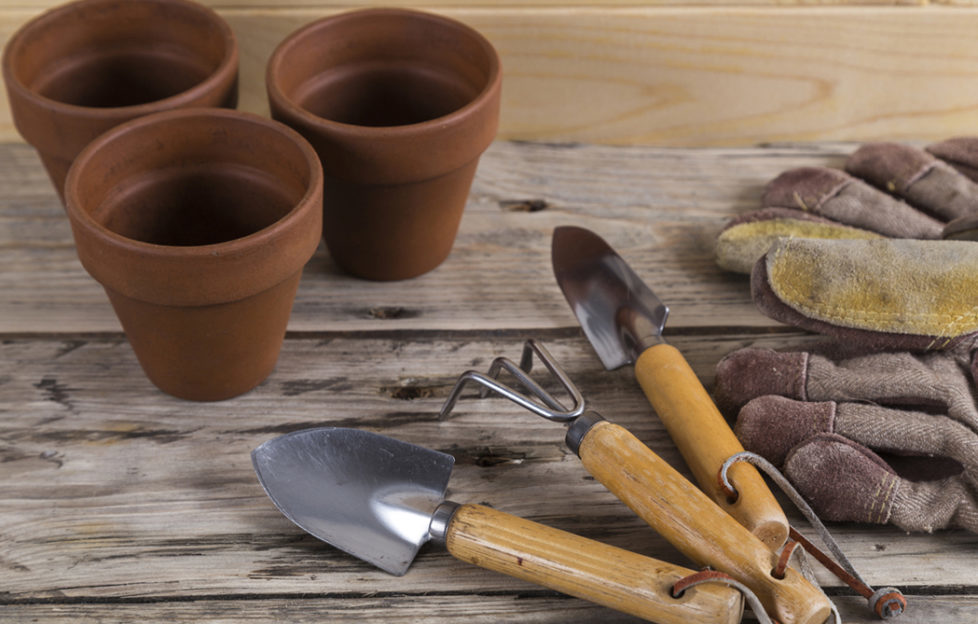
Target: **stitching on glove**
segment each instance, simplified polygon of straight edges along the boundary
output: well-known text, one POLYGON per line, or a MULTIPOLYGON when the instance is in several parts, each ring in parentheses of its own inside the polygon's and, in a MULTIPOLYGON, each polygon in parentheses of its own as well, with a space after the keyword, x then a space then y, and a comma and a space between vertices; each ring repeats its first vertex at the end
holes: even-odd
MULTIPOLYGON (((800 391, 800 399, 804 401, 808 401, 808 384, 809 374, 808 376, 809 368, 809 364, 811 353, 805 352, 801 367, 799 378, 802 380, 800 391)), ((834 415, 833 420, 834 422, 834 415)))
POLYGON ((813 209, 817 212, 820 211, 821 207, 828 201, 839 195, 843 190, 845 188, 851 184, 852 180, 851 179, 841 180, 839 184, 831 188, 818 199, 813 209))
MULTIPOLYGON (((929 350, 935 347, 942 338, 945 339, 939 348, 945 348, 955 336, 963 333, 963 329, 973 325, 966 322, 969 313, 963 313, 950 320, 946 326, 946 331, 941 331, 937 333, 933 341, 928 345, 927 349, 929 350), (955 332, 954 327, 961 325, 955 332)), ((978 310, 978 306, 972 308, 970 314, 974 316, 978 310)))
POLYGON ((886 504, 890 499, 897 482, 897 478, 893 475, 888 475, 879 485, 872 498, 872 502, 870 516, 871 521, 878 524, 885 524, 888 519, 888 514, 885 513, 887 508, 886 504), (881 491, 884 487, 886 491, 881 491), (879 506, 877 510, 877 503, 879 506))
MULTIPOLYGON (((905 192, 915 183, 935 169, 939 162, 940 161, 935 160, 926 164, 922 167, 914 174, 907 178, 903 185, 903 189, 899 189, 901 193, 905 192)), ((892 183, 894 188, 891 190, 897 190, 892 182, 888 182, 887 186, 890 187, 892 183)))
POLYGON ((793 197, 798 206, 805 212, 811 212, 812 209, 806 204, 803 198, 797 191, 793 192, 793 197))

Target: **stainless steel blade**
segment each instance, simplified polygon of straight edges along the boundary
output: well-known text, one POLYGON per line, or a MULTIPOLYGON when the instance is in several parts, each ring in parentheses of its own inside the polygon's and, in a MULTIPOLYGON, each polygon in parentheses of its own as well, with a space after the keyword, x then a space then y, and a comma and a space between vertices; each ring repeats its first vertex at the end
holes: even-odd
POLYGON ((315 428, 294 432, 265 442, 252 452, 252 462, 262 486, 277 508, 299 527, 329 544, 395 575, 402 575, 407 571, 418 550, 428 539, 432 514, 443 500, 454 461, 453 456, 368 432, 341 428, 315 428))
POLYGON ((583 329, 606 369, 615 369, 634 361, 637 356, 649 346, 658 343, 668 315, 669 310, 610 246, 600 237, 589 230, 573 226, 561 226, 554 230, 552 242, 552 263, 557 282, 583 329))

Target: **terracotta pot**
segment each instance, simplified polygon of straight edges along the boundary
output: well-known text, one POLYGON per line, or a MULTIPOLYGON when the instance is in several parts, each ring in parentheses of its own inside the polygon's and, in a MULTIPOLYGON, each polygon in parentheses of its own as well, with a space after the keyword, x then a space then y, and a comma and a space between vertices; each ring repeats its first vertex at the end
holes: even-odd
POLYGON ((372 9, 345 13, 309 24, 282 41, 269 60, 266 81, 272 116, 301 132, 318 151, 325 171, 324 240, 337 265, 356 276, 378 280, 394 280, 418 276, 438 266, 451 250, 479 157, 496 135, 502 77, 497 54, 489 42, 472 28, 441 16, 402 9, 372 9))
POLYGON ((65 176, 73 159, 90 141, 113 126, 144 115, 184 107, 217 106, 233 108, 237 101, 238 47, 230 27, 211 9, 187 0, 84 0, 57 7, 28 22, 10 39, 4 51, 2 68, 14 123, 22 137, 36 149, 62 200, 65 176))
POLYGON ((96 139, 76 158, 66 181, 66 206, 81 264, 104 288, 146 375, 161 389, 175 396, 196 400, 217 400, 232 397, 253 388, 271 372, 277 360, 302 268, 317 248, 321 234, 322 174, 317 155, 301 136, 280 123, 246 113, 215 108, 175 110, 144 117, 116 127, 96 139))

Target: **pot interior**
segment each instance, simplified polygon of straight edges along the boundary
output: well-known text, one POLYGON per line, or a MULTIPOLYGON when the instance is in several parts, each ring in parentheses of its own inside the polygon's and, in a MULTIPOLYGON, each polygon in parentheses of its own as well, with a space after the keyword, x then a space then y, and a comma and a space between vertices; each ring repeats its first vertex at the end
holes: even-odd
POLYGON ((393 60, 385 63, 369 62, 349 64, 328 70, 306 82, 295 97, 302 108, 322 118, 354 125, 379 127, 414 124, 438 118, 457 110, 476 97, 479 90, 432 65, 421 65, 393 60))
POLYGON ((217 71, 229 53, 230 46, 226 26, 200 7, 180 2, 92 2, 66 6, 41 17, 18 37, 12 65, 20 82, 38 95, 66 104, 101 108, 139 105, 171 97, 192 88, 217 71))
POLYGON ((93 215, 102 226, 127 238, 157 245, 174 246, 189 246, 218 244, 247 236, 271 225, 286 215, 298 201, 302 194, 278 184, 268 173, 254 167, 229 164, 200 163, 165 168, 128 178, 99 204, 93 215))
POLYGON ((54 67, 50 74, 34 82, 33 89, 40 95, 59 102, 80 106, 104 108, 139 105, 167 98, 187 90, 206 79, 210 72, 208 67, 187 56, 158 54, 135 49, 123 49, 106 53, 85 54, 74 62, 66 62, 54 67))
POLYGON ((406 125, 432 120, 456 111, 475 99, 487 88, 495 70, 495 56, 487 42, 467 27, 426 14, 393 10, 355 12, 324 21, 300 33, 280 48, 274 61, 273 79, 292 102, 319 117, 342 123, 373 127, 406 125))
POLYGON ((73 164, 73 176, 65 190, 70 212, 78 209, 103 228, 128 239, 158 245, 178 247, 220 244, 251 235, 279 221, 303 201, 320 164, 296 142, 298 137, 287 133, 273 122, 219 109, 191 109, 146 116, 109 132, 90 146, 73 164))

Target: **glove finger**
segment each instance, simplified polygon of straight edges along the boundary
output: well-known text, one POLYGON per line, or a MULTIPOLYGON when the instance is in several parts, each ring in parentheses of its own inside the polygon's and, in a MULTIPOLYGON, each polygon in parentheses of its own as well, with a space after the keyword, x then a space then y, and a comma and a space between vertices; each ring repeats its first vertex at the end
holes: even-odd
POLYGON ((886 239, 868 240, 781 239, 754 267, 751 280, 752 298, 762 312, 776 320, 874 349, 947 349, 972 337, 978 330, 978 310, 972 294, 978 291, 978 245, 963 241, 944 241, 940 242, 886 239))
POLYGON ((785 171, 768 184, 762 197, 762 206, 796 209, 820 215, 837 222, 897 238, 939 239, 944 224, 901 201, 840 170, 821 167, 803 167, 785 171))
MULTIPOLYGON (((843 403, 838 405, 829 430, 862 444, 878 452, 887 451, 908 455, 928 458, 927 462, 920 462, 920 467, 929 471, 925 478, 934 479, 933 473, 942 471, 948 474, 964 474, 971 481, 978 481, 978 435, 973 429, 942 414, 891 408, 874 404, 854 403, 843 403)), ((897 470, 904 476, 914 481, 923 478, 902 470, 897 470)), ((910 466, 915 470, 919 466, 910 466)))
POLYGON ((861 145, 847 160, 845 168, 849 173, 866 181, 878 188, 902 198, 915 207, 944 221, 978 213, 978 185, 947 164, 925 151, 908 145, 878 142, 861 145))
POLYGON ((974 214, 958 218, 953 220, 946 225, 942 234, 942 239, 950 240, 978 241, 978 214, 974 214))
POLYGON ((811 438, 792 450, 785 459, 784 473, 822 519, 834 521, 848 521, 883 524, 891 519, 894 494, 901 480, 884 461, 871 451, 836 434, 826 433, 811 438))
MULTIPOLYGON (((865 355, 836 362, 817 354, 810 354, 807 360, 805 391, 807 398, 814 401, 835 400, 841 402, 870 402, 888 406, 912 406, 940 411, 973 431, 978 431, 978 418, 969 371, 957 358, 938 353, 914 354, 907 352, 885 352, 865 355)), ((872 440, 867 433, 858 435, 858 439, 872 440)), ((889 446, 880 440, 878 447, 889 446)), ((854 416, 849 422, 857 421, 860 416, 854 416)))
POLYGON ((973 181, 978 182, 978 137, 956 137, 927 146, 925 150, 949 164, 962 174, 973 181))
POLYGON ((792 449, 815 435, 832 431, 835 418, 836 403, 831 401, 821 402, 808 402, 775 395, 765 395, 753 399, 745 404, 738 415, 734 431, 746 450, 759 454, 777 467, 782 467, 788 454, 792 449))
POLYGON ((978 532, 978 505, 973 490, 960 478, 915 483, 901 478, 877 455, 867 448, 835 434, 819 434, 792 450, 785 461, 785 474, 810 504, 819 516, 826 520, 863 522, 880 524, 891 523, 907 531, 927 531, 956 527, 978 532))
POLYGON ((865 230, 848 226, 808 213, 797 210, 780 208, 769 208, 748 213, 730 221, 717 237, 715 255, 718 266, 725 270, 747 274, 751 273, 754 265, 780 237, 809 238, 878 238, 882 235, 865 230))
POLYGON ((974 451, 978 446, 978 435, 968 428, 942 415, 889 408, 874 404, 800 401, 768 394, 751 400, 740 410, 734 430, 746 450, 758 453, 780 468, 791 450, 808 439, 822 433, 835 433, 879 453, 888 453, 890 467, 902 477, 912 481, 933 480, 960 475, 974 485, 978 485, 978 460, 974 451))
POLYGON ((729 417, 735 416, 747 403, 756 398, 768 395, 778 395, 801 400, 806 400, 807 365, 809 354, 805 352, 779 352, 769 349, 750 347, 729 353, 717 363, 714 387, 714 400, 720 410, 729 417))
MULTIPOLYGON (((780 351, 751 347, 732 352, 721 359, 716 368, 714 395, 718 407, 729 416, 735 415, 754 399, 768 395, 778 395, 799 401, 838 402, 854 415, 846 418, 846 435, 876 448, 914 448, 898 441, 897 434, 889 432, 899 427, 895 416, 885 415, 871 418, 860 412, 862 403, 940 413, 974 432, 978 432, 978 417, 968 356, 957 352, 916 354, 905 352, 869 352, 854 356, 851 349, 840 349, 834 352, 827 346, 816 351, 780 351), (878 421, 890 418, 896 425, 887 425, 878 421), (860 422, 865 422, 865 431, 860 431, 860 422), (873 435, 888 436, 874 440, 873 435)), ((959 455, 976 455, 968 461, 978 462, 978 451, 962 442, 959 455)), ((940 430, 956 431, 957 425, 941 424, 940 430)), ((933 451, 921 448, 920 452, 939 452, 933 451)))

